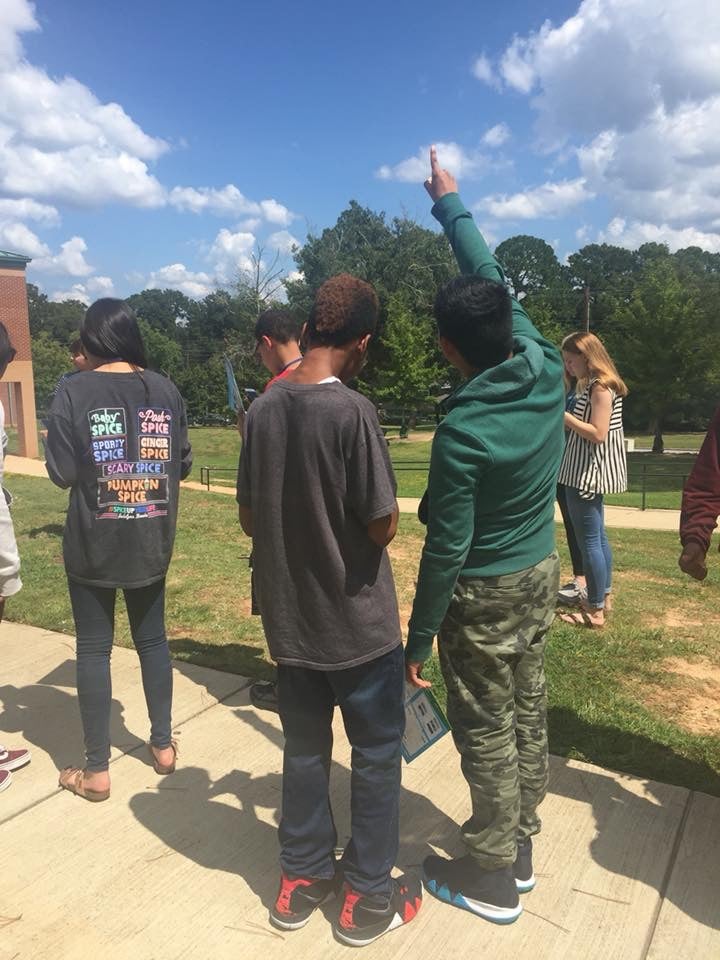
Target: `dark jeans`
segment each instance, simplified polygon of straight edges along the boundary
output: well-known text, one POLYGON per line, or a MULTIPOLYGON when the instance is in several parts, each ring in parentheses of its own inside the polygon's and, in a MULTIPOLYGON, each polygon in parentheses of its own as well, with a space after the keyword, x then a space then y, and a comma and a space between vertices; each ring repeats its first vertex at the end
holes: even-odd
POLYGON ((582 553, 573 525, 570 515, 567 503, 566 488, 563 484, 558 484, 556 490, 556 497, 562 516, 573 572, 575 577, 584 575, 584 569, 582 553))
MULTIPOLYGON (((77 638, 77 691, 85 738, 86 768, 91 771, 107 771, 110 754, 110 728, 111 690, 110 661, 113 638, 116 589, 89 586, 68 580, 77 638)), ((151 726, 150 743, 159 748, 169 747, 171 739, 172 672, 164 622, 164 602, 165 580, 140 588, 123 590, 132 637, 140 659, 142 680, 151 726)))
POLYGON ((566 487, 567 504, 576 535, 582 551, 584 568, 587 580, 588 606, 600 609, 604 608, 606 595, 611 591, 612 569, 612 552, 605 532, 603 494, 597 494, 590 499, 583 499, 576 488, 566 487))
POLYGON ((404 661, 402 646, 363 665, 333 672, 279 665, 278 672, 279 710, 285 736, 282 813, 280 826, 281 866, 287 875, 329 879, 337 872, 333 852, 338 840, 329 798, 329 779, 333 738, 331 727, 335 701, 339 704, 351 749, 351 837, 338 868, 352 888, 362 894, 389 896, 392 890, 390 872, 396 860, 399 839, 398 814, 401 773, 401 742, 404 731, 404 661))

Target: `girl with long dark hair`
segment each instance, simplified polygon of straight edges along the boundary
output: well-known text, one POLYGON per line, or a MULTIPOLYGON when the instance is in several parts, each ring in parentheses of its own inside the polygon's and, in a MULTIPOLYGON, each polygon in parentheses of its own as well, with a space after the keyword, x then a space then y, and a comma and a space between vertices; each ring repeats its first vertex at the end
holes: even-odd
POLYGON ((172 673, 164 621, 165 578, 174 543, 180 481, 189 473, 192 462, 184 404, 172 381, 147 369, 145 350, 134 314, 122 300, 106 298, 96 301, 86 312, 80 334, 89 369, 67 379, 60 387, 50 410, 46 452, 48 473, 55 484, 71 490, 63 541, 63 554, 77 636, 77 691, 85 738, 86 767, 66 767, 60 774, 59 786, 95 802, 109 798, 110 714, 111 697, 110 660, 113 637, 116 590, 123 589, 132 636, 140 658, 142 680, 151 727, 149 749, 155 771, 165 775, 175 771, 176 745, 171 738, 172 673))

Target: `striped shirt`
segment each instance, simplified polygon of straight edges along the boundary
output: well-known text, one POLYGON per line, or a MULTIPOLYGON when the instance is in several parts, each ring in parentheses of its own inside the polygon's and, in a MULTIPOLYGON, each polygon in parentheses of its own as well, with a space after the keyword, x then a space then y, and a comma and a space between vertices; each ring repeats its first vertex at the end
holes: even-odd
MULTIPOLYGON (((608 435, 603 443, 597 444, 585 439, 574 431, 570 430, 557 482, 579 490, 582 497, 588 499, 597 494, 624 492, 627 488, 627 473, 622 414, 622 397, 611 390, 612 405, 608 435)), ((591 394, 592 386, 600 381, 594 378, 578 397, 573 415, 585 423, 590 422, 592 409, 591 394)))

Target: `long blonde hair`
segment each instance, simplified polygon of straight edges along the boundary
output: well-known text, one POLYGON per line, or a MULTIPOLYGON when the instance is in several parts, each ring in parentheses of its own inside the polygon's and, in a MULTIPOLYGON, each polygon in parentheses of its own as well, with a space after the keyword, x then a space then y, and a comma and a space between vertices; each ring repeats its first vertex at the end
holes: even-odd
POLYGON ((588 332, 576 332, 564 337, 560 350, 581 356, 587 361, 589 377, 578 379, 577 388, 578 392, 582 392, 587 386, 590 379, 598 380, 601 385, 624 397, 628 392, 627 386, 620 376, 615 365, 604 346, 597 336, 588 332))

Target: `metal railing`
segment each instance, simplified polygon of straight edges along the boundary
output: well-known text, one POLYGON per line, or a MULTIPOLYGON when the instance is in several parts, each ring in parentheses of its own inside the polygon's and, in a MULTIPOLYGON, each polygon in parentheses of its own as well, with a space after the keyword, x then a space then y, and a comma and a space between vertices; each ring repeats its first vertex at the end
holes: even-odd
MULTIPOLYGON (((646 510, 648 493, 657 493, 662 492, 677 493, 680 497, 689 473, 687 470, 683 472, 674 472, 652 471, 647 469, 647 465, 643 464, 640 476, 641 511, 646 510), (672 489, 667 491, 655 490, 648 490, 648 479, 657 477, 672 479, 681 477, 681 485, 679 490, 672 489)), ((211 483, 211 475, 224 473, 235 475, 237 471, 235 467, 220 467, 209 465, 200 467, 200 482, 210 491, 211 483)), ((411 460, 394 462, 393 467, 395 472, 427 472, 429 468, 429 460, 411 460)), ((638 480, 638 475, 634 471, 628 473, 628 485, 638 480)))

